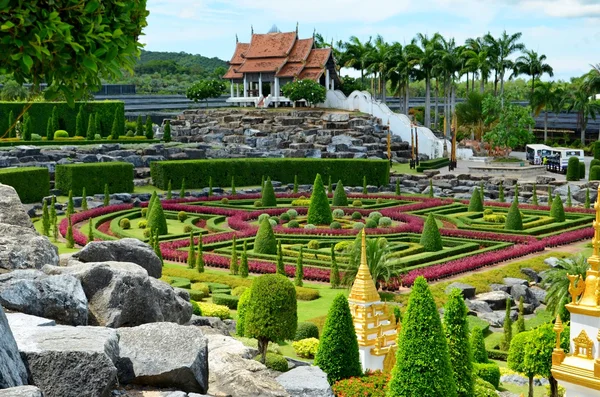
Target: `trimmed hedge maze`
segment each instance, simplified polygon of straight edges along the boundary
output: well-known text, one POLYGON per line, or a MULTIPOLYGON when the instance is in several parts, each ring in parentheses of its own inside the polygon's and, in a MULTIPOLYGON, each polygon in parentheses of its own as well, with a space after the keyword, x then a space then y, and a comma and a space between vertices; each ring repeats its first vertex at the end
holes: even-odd
MULTIPOLYGON (((170 233, 160 236, 160 249, 165 261, 181 264, 182 271, 195 272, 185 269, 188 257, 191 232, 196 246, 202 236, 204 265, 210 267, 229 269, 233 250, 233 237, 238 259, 246 245, 249 273, 272 273, 276 271, 277 255, 255 252, 254 247, 260 219, 268 218, 276 238, 282 245, 282 258, 287 275, 294 276, 299 255, 302 251, 304 280, 329 282, 333 250, 342 278, 352 262, 352 249, 359 231, 365 228, 368 238, 381 238, 387 249, 387 265, 392 267, 398 275, 381 284, 384 289, 397 290, 401 285, 410 286, 418 275, 422 275, 431 280, 447 277, 541 251, 547 248, 591 238, 593 234, 592 223, 595 211, 578 208, 565 208, 565 221, 560 222, 550 216, 550 208, 545 206, 519 205, 524 229, 516 231, 504 230, 504 220, 509 207, 506 203, 486 202, 482 212, 469 212, 468 202, 418 196, 375 195, 353 194, 348 197, 350 205, 346 207, 332 207, 334 221, 331 225, 319 226, 307 224, 307 198, 299 194, 277 194, 277 206, 257 208, 253 205, 261 196, 257 194, 178 199, 161 201, 170 233), (435 218, 442 240, 442 250, 428 253, 420 243, 424 222, 430 214, 435 218)), ((145 215, 147 202, 140 207, 129 205, 114 205, 72 214, 75 244, 86 245, 90 220, 95 239, 104 240, 132 237, 145 241, 149 239, 145 215)), ((60 234, 66 236, 67 224, 66 218, 59 226, 60 234)))

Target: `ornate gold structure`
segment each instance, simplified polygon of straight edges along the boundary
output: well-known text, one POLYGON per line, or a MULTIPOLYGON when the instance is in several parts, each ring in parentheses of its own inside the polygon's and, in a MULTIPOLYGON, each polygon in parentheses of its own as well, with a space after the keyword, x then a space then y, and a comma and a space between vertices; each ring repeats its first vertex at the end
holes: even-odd
POLYGON ((566 355, 564 351, 561 347, 561 334, 564 330, 563 324, 559 316, 557 315, 556 321, 553 329, 557 335, 556 338, 556 345, 553 351, 552 356, 552 365, 560 365, 563 361, 566 355))
POLYGON ((578 336, 573 339, 574 345, 574 351, 573 355, 585 358, 589 360, 593 358, 592 355, 593 341, 590 339, 585 330, 582 330, 578 336))

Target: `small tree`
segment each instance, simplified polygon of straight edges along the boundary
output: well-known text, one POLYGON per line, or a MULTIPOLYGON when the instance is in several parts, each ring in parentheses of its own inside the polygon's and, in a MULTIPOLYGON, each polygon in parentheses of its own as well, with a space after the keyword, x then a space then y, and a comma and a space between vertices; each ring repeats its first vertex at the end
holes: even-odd
POLYGON ((297 261, 295 273, 295 285, 298 286, 302 287, 303 285, 303 276, 304 278, 303 269, 303 248, 301 245, 297 261))
POLYGON ((58 111, 56 106, 53 106, 51 119, 52 121, 52 126, 53 132, 60 130, 58 111))
POLYGON ((483 212, 484 208, 479 189, 475 188, 473 192, 469 203, 468 210, 470 212, 483 212))
POLYGON ((146 219, 148 219, 151 212, 152 206, 155 201, 158 200, 158 196, 156 191, 154 190, 148 203, 147 208, 146 215, 146 219))
POLYGON ((192 85, 192 86, 187 89, 186 94, 187 98, 196 102, 203 100, 207 101, 206 102, 206 106, 208 107, 208 98, 217 98, 225 91, 226 87, 225 83, 219 80, 202 80, 192 85))
POLYGON ((213 196, 213 183, 212 176, 209 176, 209 182, 208 191, 208 195, 209 197, 213 196))
POLYGON ((516 322, 516 334, 520 333, 525 331, 524 309, 524 304, 523 297, 522 295, 519 300, 519 304, 518 309, 519 313, 518 314, 518 318, 516 322))
POLYGON ((259 229, 256 235, 254 246, 254 252, 260 254, 264 254, 275 255, 277 252, 277 241, 273 232, 271 224, 268 218, 260 221, 259 229))
POLYGON ((533 370, 525 365, 525 361, 526 347, 532 335, 532 330, 527 332, 523 332, 515 335, 510 346, 507 362, 508 367, 512 370, 523 374, 530 379, 530 390, 529 397, 533 397, 532 388, 533 380, 535 373, 533 370))
POLYGON ((294 179, 293 192, 294 194, 298 193, 298 179, 297 175, 294 175, 294 179))
POLYGON ((332 214, 328 199, 322 180, 321 175, 317 173, 314 184, 307 216, 307 221, 309 224, 320 225, 329 225, 333 220, 332 214))
POLYGON ((239 299, 237 309, 238 315, 236 325, 236 332, 237 336, 244 337, 245 331, 245 324, 246 314, 250 298, 251 292, 251 288, 247 288, 242 294, 239 299))
POLYGON ((328 177, 328 181, 327 194, 329 195, 333 195, 332 178, 330 174, 328 177))
POLYGON ((281 242, 279 239, 277 242, 277 254, 276 269, 276 273, 287 277, 283 260, 283 255, 281 242))
POLYGON ((105 184, 104 189, 104 203, 103 201, 104 206, 108 206, 110 203, 110 196, 108 184, 105 184))
POLYGON ((329 383, 332 384, 340 380, 361 375, 362 371, 359 355, 359 350, 358 343, 352 317, 347 299, 343 294, 339 294, 335 298, 329 310, 315 357, 314 364, 326 373, 329 383))
POLYGON ((434 192, 432 179, 429 179, 429 186, 428 197, 430 198, 434 198, 434 192))
POLYGON ((363 187, 362 194, 368 194, 367 184, 367 180, 366 176, 363 176, 363 187))
POLYGON ((552 186, 550 185, 548 185, 548 205, 551 206, 553 201, 552 188, 552 186))
POLYGON ((568 159, 568 163, 567 167, 566 178, 567 181, 579 181, 579 158, 573 156, 568 159))
POLYGON ((570 186, 567 186, 567 193, 566 206, 569 208, 573 207, 572 206, 572 200, 570 186))
POLYGON ((249 268, 247 252, 247 241, 244 241, 243 245, 243 249, 241 257, 240 267, 239 268, 239 273, 242 278, 247 278, 249 274, 249 268))
POLYGON ((480 193, 482 205, 483 205, 484 201, 484 184, 482 180, 480 183, 479 193, 480 193))
POLYGON ((32 130, 32 126, 30 117, 28 113, 25 113, 23 117, 22 132, 22 139, 25 141, 29 141, 31 140, 32 130))
POLYGON ((251 288, 250 297, 245 317, 244 328, 244 335, 258 340, 258 348, 262 363, 265 363, 267 348, 269 342, 291 339, 295 336, 297 325, 297 310, 296 291, 294 286, 286 277, 276 274, 267 274, 254 279, 251 288))
POLYGON ((398 196, 400 196, 401 191, 400 188, 400 181, 398 177, 395 182, 395 194, 398 196))
POLYGON ((503 327, 504 332, 501 340, 500 344, 501 350, 508 351, 510 347, 512 338, 512 330, 511 307, 511 299, 507 297, 506 302, 506 309, 504 322, 503 327))
POLYGON ((499 188, 499 202, 505 202, 504 188, 503 183, 504 182, 500 181, 499 188))
POLYGON ((81 207, 83 211, 88 210, 88 205, 87 198, 86 189, 84 186, 82 189, 82 196, 81 207))
POLYGON ((90 114, 88 120, 88 125, 86 139, 87 140, 93 141, 95 138, 96 133, 95 128, 95 121, 94 114, 90 114))
POLYGON ((591 205, 590 201, 590 197, 589 188, 586 188, 586 193, 584 207, 585 209, 589 209, 591 205))
POLYGON ((53 195, 52 197, 50 206, 49 211, 50 221, 51 225, 55 225, 57 222, 56 203, 56 196, 53 195))
POLYGON ((105 137, 106 136, 102 128, 101 119, 97 113, 96 113, 94 117, 95 127, 96 134, 98 134, 103 137, 105 137))
POLYGON ((15 133, 15 127, 14 129, 15 119, 14 114, 12 110, 9 112, 8 123, 8 138, 13 138, 16 136, 15 133))
POLYGON ((46 135, 47 142, 48 141, 52 141, 54 138, 54 131, 52 130, 53 128, 52 118, 49 118, 47 122, 46 135))
POLYGON ((76 119, 75 135, 81 137, 85 137, 85 132, 83 114, 83 108, 81 105, 77 114, 76 119))
POLYGON ((93 224, 93 218, 90 218, 88 224, 88 231, 87 242, 88 244, 94 241, 93 224))
POLYGON ((474 327, 471 331, 470 343, 471 345, 473 356, 473 361, 477 363, 488 363, 489 359, 488 358, 487 351, 485 345, 484 338, 482 330, 478 327, 474 327))
MULTIPOLYGON (((420 242, 426 252, 435 252, 439 251, 443 249, 443 245, 441 235, 438 228, 436 221, 433 214, 429 214, 425 223, 423 229, 421 237, 420 242)), ((474 194, 474 196, 478 196, 478 194, 474 194)))
POLYGON ((453 289, 444 308, 443 324, 449 351, 450 362, 453 372, 456 386, 457 396, 464 397, 469 397, 473 396, 474 390, 473 376, 472 353, 469 341, 469 328, 467 320, 467 316, 468 310, 465 304, 462 292, 458 289, 453 289))
POLYGON ((533 184, 532 197, 532 204, 536 206, 538 206, 537 188, 535 183, 533 184))
POLYGON ((191 230, 189 237, 189 242, 188 253, 187 262, 188 268, 193 269, 195 266, 196 260, 195 255, 195 245, 194 240, 193 233, 191 230))
POLYGON ((170 121, 168 120, 166 120, 165 125, 163 131, 163 141, 168 143, 169 142, 172 140, 171 134, 171 130, 170 121))
POLYGON ((333 195, 332 205, 335 206, 347 206, 348 204, 348 199, 344 189, 344 187, 341 180, 339 180, 336 186, 335 191, 333 195))
POLYGON ((554 198, 552 202, 551 210, 550 211, 550 216, 555 219, 556 222, 564 222, 566 218, 565 217, 565 213, 562 200, 560 196, 560 195, 557 194, 554 198))
POLYGON ((149 115, 146 116, 145 131, 145 135, 146 139, 150 140, 154 138, 154 133, 152 120, 149 115))
POLYGON ((398 347, 396 361, 388 388, 388 396, 433 396, 456 397, 457 393, 448 351, 447 343, 435 302, 424 277, 420 276, 414 281, 407 308, 402 320, 402 329, 398 337, 398 347))
POLYGON ((330 283, 332 288, 338 288, 340 285, 341 279, 340 281, 340 276, 338 267, 335 254, 335 247, 332 243, 331 250, 331 260, 330 279, 330 283))
POLYGON ((234 196, 238 193, 236 193, 235 181, 234 176, 232 176, 231 181, 231 195, 234 196))
POLYGON ((164 235, 168 234, 168 228, 165 215, 160 201, 157 197, 152 204, 151 208, 148 213, 147 220, 147 226, 153 231, 159 235, 164 235))
POLYGON ((261 201, 263 206, 268 207, 273 207, 277 206, 277 202, 276 198, 270 177, 268 177, 265 183, 261 193, 261 201))
POLYGON ((162 264, 164 265, 164 262, 162 254, 160 247, 159 231, 158 230, 152 231, 152 228, 151 231, 151 236, 154 236, 152 245, 155 253, 159 258, 162 264))
POLYGON ((230 262, 230 273, 236 276, 239 272, 239 264, 238 260, 237 249, 236 237, 234 234, 232 241, 232 252, 230 262))
POLYGON ((138 115, 136 122, 136 136, 140 137, 144 136, 144 126, 141 115, 138 115))
POLYGON ((43 199, 42 216, 42 225, 43 235, 48 236, 50 236, 50 225, 51 225, 50 221, 50 217, 48 209, 47 201, 43 199))
POLYGON ((179 194, 179 198, 185 198, 185 192, 186 188, 185 183, 185 178, 183 178, 181 184, 181 186, 179 194))
POLYGON ((324 102, 326 98, 326 89, 316 81, 305 79, 285 84, 281 89, 285 97, 294 102, 305 100, 310 105, 318 104, 324 102))
POLYGON ((69 190, 67 204, 66 215, 68 216, 72 215, 75 211, 74 210, 74 206, 73 195, 72 190, 69 190))
POLYGON ((523 226, 521 213, 518 206, 518 201, 514 200, 507 214, 505 225, 505 230, 523 230, 523 226))
POLYGON ((119 138, 119 131, 120 133, 119 124, 123 122, 121 121, 123 120, 119 121, 118 114, 118 112, 115 112, 115 117, 114 115, 113 123, 111 129, 111 139, 114 140, 118 140, 119 138))
POLYGON ((196 266, 195 266, 198 273, 203 273, 204 271, 203 249, 202 237, 201 233, 198 238, 198 247, 196 259, 196 266))
POLYGON ((68 218, 68 225, 66 235, 65 237, 66 241, 66 248, 74 248, 75 243, 74 242, 74 238, 73 234, 71 217, 69 215, 68 218))
POLYGON ((169 178, 167 190, 167 197, 166 195, 167 200, 173 199, 172 198, 172 182, 169 178))

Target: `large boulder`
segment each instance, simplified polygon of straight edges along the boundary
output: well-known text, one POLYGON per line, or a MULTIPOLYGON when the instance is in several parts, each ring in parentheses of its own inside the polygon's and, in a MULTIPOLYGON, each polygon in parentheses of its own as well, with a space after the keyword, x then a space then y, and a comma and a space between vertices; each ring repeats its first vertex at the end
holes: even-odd
POLYGON ((530 278, 531 281, 538 283, 542 281, 542 279, 538 273, 534 270, 530 268, 522 268, 521 271, 523 274, 530 278))
POLYGON ((318 366, 302 366, 293 369, 277 377, 276 379, 292 397, 334 397, 333 392, 327 380, 327 376, 318 366))
POLYGON ((515 302, 515 303, 519 302, 522 296, 524 304, 531 304, 535 306, 539 306, 539 302, 536 297, 531 291, 529 287, 521 285, 514 285, 511 290, 511 295, 515 302))
POLYGON ((168 284, 149 276, 146 270, 137 264, 125 262, 114 262, 84 263, 71 261, 71 266, 63 267, 47 266, 42 269, 46 274, 71 274, 80 280, 88 301, 88 321, 90 325, 98 325, 117 328, 126 326, 130 327, 153 322, 172 322, 183 324, 188 322, 192 314, 192 308, 188 297, 184 298, 168 284))
POLYGON ((105 262, 109 261, 118 262, 129 262, 137 264, 145 269, 151 277, 160 278, 162 274, 162 263, 152 248, 147 244, 137 239, 131 238, 109 241, 96 241, 86 245, 82 250, 72 256, 83 263, 92 262, 105 262))
POLYGON ((231 337, 215 334, 207 334, 209 357, 209 387, 208 394, 217 396, 226 395, 233 397, 285 397, 289 395, 281 385, 271 377, 268 369, 258 361, 253 360, 256 351, 245 346, 239 341, 231 337))
POLYGON ((529 284, 528 280, 524 279, 516 278, 507 277, 503 278, 504 285, 505 284, 509 286, 519 285, 528 286, 529 284))
POLYGON ((2 306, 0 306, 0 389, 10 388, 27 384, 27 372, 19 353, 17 345, 2 306))
POLYGON ((458 282, 454 282, 452 283, 446 287, 445 292, 446 294, 450 294, 450 292, 454 289, 459 289, 465 299, 469 299, 474 297, 476 292, 476 288, 473 286, 463 283, 458 282))
POLYGON ((473 311, 479 313, 488 313, 493 311, 488 303, 484 301, 478 300, 472 300, 466 299, 468 300, 465 300, 466 305, 470 311, 473 311))
POLYGON ((506 308, 506 300, 511 298, 511 295, 503 291, 493 291, 477 295, 476 300, 486 302, 490 306, 492 310, 500 310, 506 308))
POLYGON ((117 371, 115 363, 119 355, 118 337, 116 331, 108 328, 94 327, 48 326, 37 326, 14 326, 13 330, 19 351, 27 369, 30 381, 42 390, 45 397, 68 397, 91 396, 108 397, 117 381, 117 371))
POLYGON ((47 264, 52 265, 57 265, 59 260, 57 248, 45 237, 40 235, 32 228, 4 223, 0 223, 0 269, 4 269, 9 270, 34 268, 39 269, 47 264))
POLYGON ((43 397, 42 393, 40 389, 34 386, 20 386, 18 387, 14 387, 6 389, 0 389, 0 397, 43 397))
POLYGON ((195 327, 183 326, 171 323, 153 323, 130 328, 122 328, 118 330, 120 354, 120 358, 117 364, 120 382, 165 387, 173 387, 188 392, 194 392, 205 393, 208 388, 208 356, 207 341, 201 330, 195 327))
POLYGON ((536 286, 530 288, 531 293, 534 295, 538 302, 545 303, 546 303, 546 298, 547 294, 546 290, 536 286))
POLYGON ((17 270, 0 276, 0 303, 7 309, 37 316, 53 319, 61 323, 69 325, 87 325, 88 315, 87 300, 79 280, 71 275, 61 275, 49 276, 40 271, 31 269, 32 270, 17 270))
POLYGON ((217 317, 209 317, 193 315, 187 325, 199 327, 203 330, 208 331, 208 333, 218 333, 227 336, 231 336, 228 325, 224 321, 217 317))
POLYGON ((0 184, 0 223, 31 229, 35 229, 32 223, 23 206, 15 189, 11 186, 0 184))

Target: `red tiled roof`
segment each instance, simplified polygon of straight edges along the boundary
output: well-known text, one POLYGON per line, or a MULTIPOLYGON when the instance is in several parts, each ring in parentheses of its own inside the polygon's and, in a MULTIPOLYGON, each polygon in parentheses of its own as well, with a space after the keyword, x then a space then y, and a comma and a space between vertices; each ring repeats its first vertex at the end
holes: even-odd
POLYGON ((310 53, 313 46, 314 41, 312 37, 308 39, 300 39, 296 41, 294 46, 292 50, 289 55, 289 62, 300 62, 305 61, 308 57, 310 53))
POLYGON ((237 65, 239 65, 243 63, 244 59, 242 56, 243 53, 247 51, 250 45, 251 44, 245 43, 238 43, 240 42, 236 43, 236 48, 233 56, 230 61, 230 64, 237 65))
POLYGON ((244 53, 244 58, 248 59, 257 58, 287 57, 292 49, 297 38, 296 32, 290 32, 286 33, 277 33, 257 34, 253 34, 251 40, 248 50, 244 53))
POLYGON ((289 60, 277 74, 276 76, 279 77, 294 77, 300 74, 300 73, 304 67, 303 63, 301 62, 289 62, 289 60))
POLYGON ((238 67, 240 66, 232 65, 231 65, 228 70, 226 74, 221 78, 226 79, 233 79, 237 80, 239 79, 243 79, 243 74, 241 73, 236 73, 234 69, 234 67, 238 67))
POLYGON ((239 67, 235 68, 236 73, 247 73, 270 72, 276 72, 286 63, 286 58, 261 58, 257 59, 246 59, 244 63, 239 67))
POLYGON ((298 77, 297 76, 298 80, 302 80, 307 79, 311 80, 318 81, 321 76, 324 72, 324 68, 304 68, 298 77))
POLYGON ((331 48, 324 48, 322 49, 313 49, 310 53, 305 66, 307 68, 323 68, 325 65, 331 54, 331 48))

